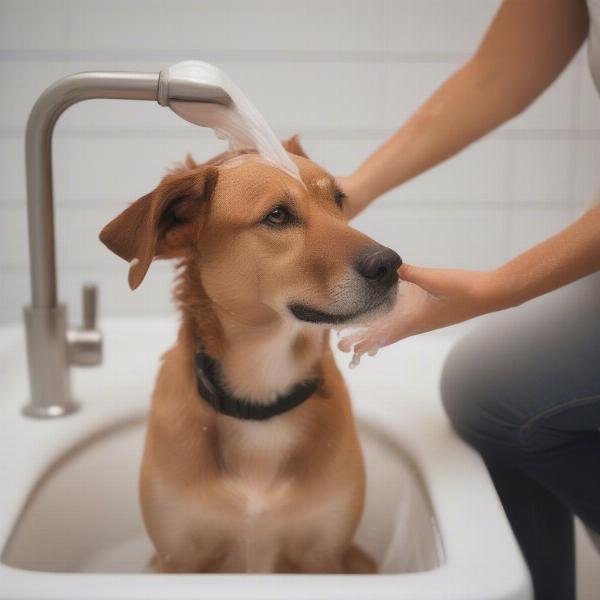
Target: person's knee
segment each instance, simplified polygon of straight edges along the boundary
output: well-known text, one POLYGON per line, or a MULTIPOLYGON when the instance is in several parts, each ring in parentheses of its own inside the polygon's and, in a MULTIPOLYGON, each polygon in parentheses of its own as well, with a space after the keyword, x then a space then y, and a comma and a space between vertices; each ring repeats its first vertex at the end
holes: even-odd
POLYGON ((440 382, 440 389, 442 402, 447 415, 455 430, 464 438, 469 438, 471 433, 480 430, 483 425, 480 421, 479 400, 481 390, 475 389, 471 375, 472 368, 467 345, 463 339, 450 352, 444 364, 440 382))
POLYGON ((441 398, 444 408, 451 423, 458 435, 481 452, 493 452, 515 442, 519 425, 502 397, 500 381, 495 380, 494 371, 485 363, 489 358, 475 339, 469 337, 459 342, 452 350, 445 361, 440 383, 441 398))

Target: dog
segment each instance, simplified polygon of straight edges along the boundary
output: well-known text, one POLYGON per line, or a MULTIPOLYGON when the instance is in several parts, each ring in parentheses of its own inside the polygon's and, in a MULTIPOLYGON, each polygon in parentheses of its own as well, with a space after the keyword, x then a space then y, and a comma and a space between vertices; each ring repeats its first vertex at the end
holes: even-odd
POLYGON ((198 165, 189 156, 185 164, 168 174, 153 191, 134 202, 102 230, 99 238, 109 249, 130 263, 129 283, 132 290, 139 286, 154 258, 179 259, 174 297, 183 315, 176 345, 164 355, 153 393, 140 478, 140 496, 145 527, 156 549, 155 568, 162 573, 374 573, 374 562, 352 542, 364 508, 365 470, 347 391, 329 346, 329 328, 391 308, 395 299, 401 257, 348 225, 343 212, 343 195, 332 176, 307 158, 296 136, 283 144, 299 171, 302 182, 250 152, 228 152, 198 165))

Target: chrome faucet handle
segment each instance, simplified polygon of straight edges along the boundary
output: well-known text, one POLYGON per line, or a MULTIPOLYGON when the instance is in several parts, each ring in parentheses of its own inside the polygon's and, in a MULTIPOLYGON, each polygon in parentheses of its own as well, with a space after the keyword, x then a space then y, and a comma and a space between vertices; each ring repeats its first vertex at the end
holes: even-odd
POLYGON ((97 322, 98 289, 96 284, 84 284, 82 292, 83 307, 82 312, 83 316, 82 323, 82 328, 90 330, 96 328, 97 322))
POLYGON ((67 332, 67 341, 68 347, 69 363, 78 366, 93 366, 101 364, 102 360, 102 335, 97 325, 98 287, 94 284, 84 284, 82 291, 82 311, 83 317, 81 326, 77 328, 70 328, 67 332))

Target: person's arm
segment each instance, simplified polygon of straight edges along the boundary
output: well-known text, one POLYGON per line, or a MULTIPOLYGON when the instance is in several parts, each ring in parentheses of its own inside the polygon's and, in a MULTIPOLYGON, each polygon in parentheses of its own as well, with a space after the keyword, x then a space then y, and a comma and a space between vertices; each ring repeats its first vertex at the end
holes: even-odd
POLYGON ((516 306, 600 270, 600 203, 590 210, 577 221, 562 231, 520 255, 494 271, 480 272, 446 269, 436 269, 417 267, 405 264, 399 270, 400 279, 411 283, 405 295, 399 298, 393 311, 369 325, 367 329, 342 339, 338 345, 344 351, 372 352, 379 348, 413 335, 452 325, 483 314, 516 306))
POLYGON ((353 217, 377 197, 455 154, 471 143, 518 114, 552 83, 572 58, 588 34, 588 15, 585 0, 505 0, 501 6, 474 56, 433 94, 397 133, 364 162, 352 176, 337 178, 347 198, 346 209, 348 217, 353 217))

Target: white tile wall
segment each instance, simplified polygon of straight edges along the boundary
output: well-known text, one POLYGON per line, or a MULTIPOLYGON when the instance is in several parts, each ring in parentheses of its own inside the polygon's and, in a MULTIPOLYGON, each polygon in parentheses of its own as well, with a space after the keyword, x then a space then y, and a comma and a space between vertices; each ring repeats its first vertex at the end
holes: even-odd
POLYGON ((577 114, 576 127, 580 130, 597 133, 600 128, 600 102, 598 102, 598 94, 588 70, 587 60, 582 63, 580 78, 580 85, 577 106, 577 114))
POLYGON ((508 159, 508 150, 514 148, 507 139, 499 137, 489 137, 479 142, 474 149, 468 149, 446 161, 430 172, 407 183, 394 193, 390 194, 390 198, 398 197, 401 202, 425 203, 442 205, 457 204, 477 207, 486 206, 493 208, 503 204, 506 200, 509 190, 507 177, 508 159))
POLYGON ((512 177, 511 186, 513 199, 517 205, 525 205, 532 202, 549 203, 563 205, 569 196, 570 171, 571 167, 570 157, 573 150, 571 139, 523 139, 511 145, 511 156, 510 154, 512 177))
POLYGON ((367 211, 358 217, 353 225, 379 241, 396 249, 407 262, 426 265, 441 265, 458 268, 486 269, 498 264, 505 256, 504 242, 503 213, 502 208, 482 208, 476 205, 468 207, 461 205, 430 208, 423 206, 402 206, 400 201, 398 206, 381 208, 377 210, 367 211))
POLYGON ((424 52, 439 55, 438 60, 453 54, 463 55, 472 52, 477 46, 480 39, 497 9, 499 2, 495 0, 427 0, 423 1, 413 0, 412 2, 402 1, 385 3, 388 38, 388 49, 405 53, 424 52))
POLYGON ((574 204, 578 213, 592 203, 600 199, 600 139, 581 139, 574 142, 574 182, 573 186, 574 194, 574 204))
MULTIPOLYGON (((288 0, 58 0, 54 2, 0 0, 0 78, 7 93, 0 95, 0 322, 18 319, 29 292, 22 135, 29 110, 43 88, 62 75, 84 69, 136 69, 154 71, 187 57, 217 62, 243 87, 281 136, 300 131, 309 155, 335 173, 348 174, 472 53, 500 0, 306 0, 299 2, 288 0)), ((539 101, 517 119, 429 173, 386 195, 356 222, 356 226, 397 249, 407 260, 427 265, 490 268, 563 226, 600 190, 600 105, 581 54, 539 101)), ((171 267, 157 264, 139 290, 131 294, 126 283, 126 267, 96 240, 100 228, 126 204, 152 188, 166 168, 189 152, 201 160, 224 147, 208 132, 196 129, 153 103, 96 101, 73 106, 59 121, 54 141, 57 243, 61 296, 78 315, 80 283, 94 279, 102 285, 102 314, 170 311, 171 267)))

